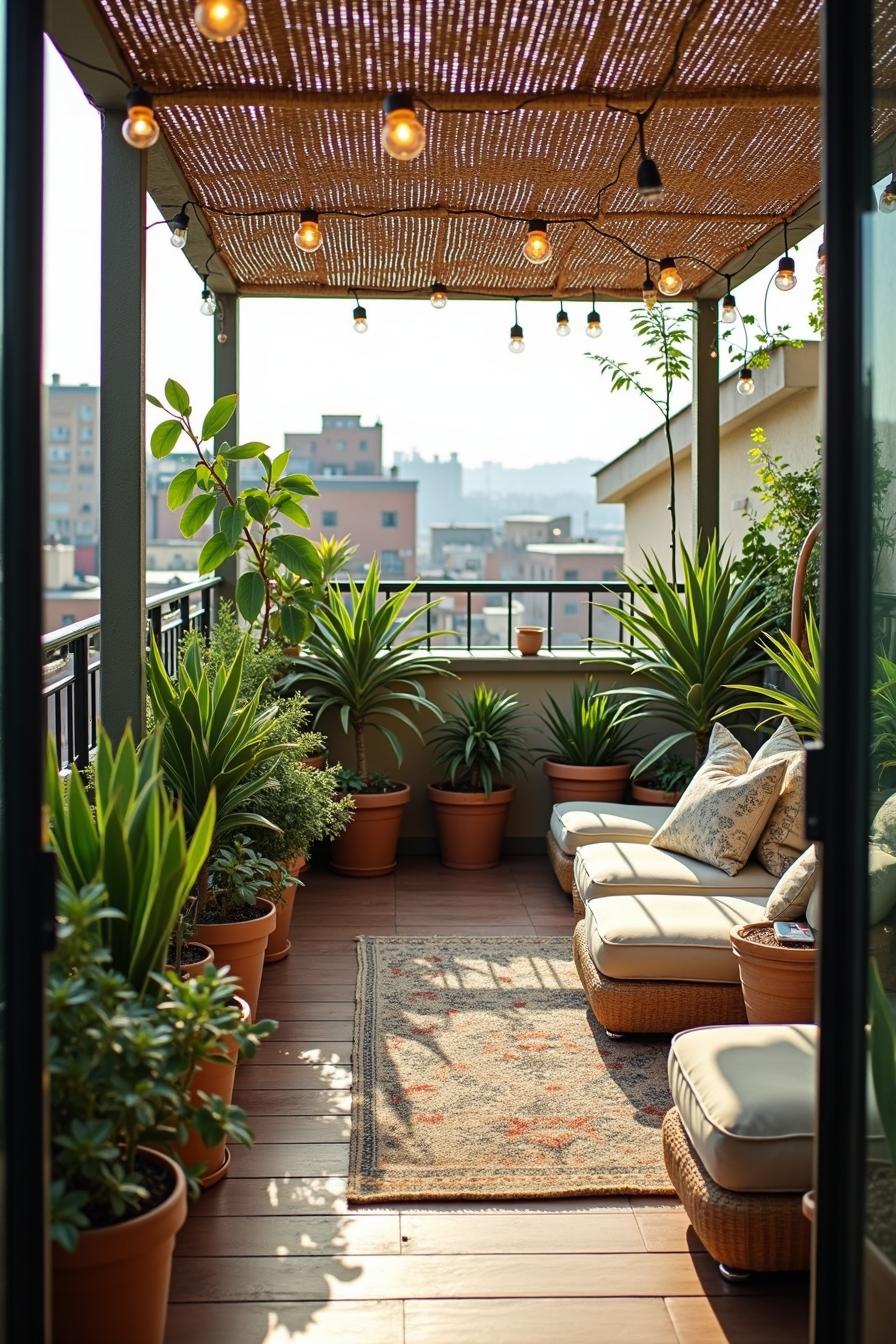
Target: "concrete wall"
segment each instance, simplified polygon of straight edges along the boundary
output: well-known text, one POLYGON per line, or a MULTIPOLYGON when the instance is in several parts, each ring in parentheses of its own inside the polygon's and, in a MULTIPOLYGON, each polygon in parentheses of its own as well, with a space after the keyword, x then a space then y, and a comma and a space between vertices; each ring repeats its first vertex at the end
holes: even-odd
POLYGON ((416 482, 401 481, 390 477, 360 477, 330 478, 322 476, 315 480, 321 495, 303 499, 302 504, 310 518, 310 536, 315 539, 319 533, 341 536, 348 534, 358 550, 351 568, 357 573, 363 573, 373 554, 380 555, 384 577, 414 577, 416 573, 416 482))

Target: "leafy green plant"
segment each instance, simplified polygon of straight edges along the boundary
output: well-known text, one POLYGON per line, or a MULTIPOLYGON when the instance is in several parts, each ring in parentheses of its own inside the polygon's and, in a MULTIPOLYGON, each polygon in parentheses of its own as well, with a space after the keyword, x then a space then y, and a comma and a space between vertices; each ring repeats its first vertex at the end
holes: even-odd
MULTIPOLYGON (((396 720, 420 737, 420 731, 408 711, 427 711, 440 718, 442 712, 427 698, 420 678, 427 675, 447 673, 446 660, 422 647, 430 637, 425 630, 411 633, 409 628, 437 604, 429 603, 404 611, 416 585, 412 583, 376 604, 381 572, 375 556, 361 588, 350 578, 347 596, 331 585, 313 613, 313 628, 299 653, 291 661, 294 670, 286 674, 281 684, 283 691, 299 686, 315 704, 317 720, 329 709, 337 710, 343 731, 354 733, 357 772, 363 779, 368 777, 367 733, 373 730, 384 736, 399 764, 402 759, 402 747, 394 730, 385 720, 396 720)), ((444 632, 432 631, 434 637, 444 632)))
POLYGON ((730 561, 714 537, 694 559, 681 547, 684 592, 680 594, 655 557, 645 557, 645 572, 625 576, 633 595, 633 606, 620 608, 603 606, 625 629, 634 641, 597 641, 615 652, 614 661, 640 684, 610 692, 625 697, 637 715, 662 717, 678 727, 642 757, 632 774, 641 775, 676 745, 693 738, 695 762, 700 764, 705 754, 712 725, 739 697, 731 682, 745 679, 764 667, 766 659, 756 643, 768 628, 769 618, 760 575, 736 579, 730 561))
POLYGON ((552 742, 552 748, 544 754, 563 764, 595 767, 621 763, 631 750, 632 724, 636 717, 631 707, 625 703, 599 693, 589 677, 583 690, 577 683, 572 686, 569 714, 565 712, 551 695, 547 695, 547 703, 541 716, 552 742))
POLYGON ((250 567, 237 580, 236 603, 242 617, 259 630, 258 645, 262 649, 274 633, 288 643, 299 643, 310 626, 310 610, 321 587, 321 559, 312 541, 285 529, 286 522, 307 529, 310 522, 301 499, 320 494, 310 477, 302 473, 288 473, 289 449, 271 458, 268 444, 255 441, 232 445, 222 441, 215 450, 214 441, 233 419, 239 397, 234 393, 219 398, 203 417, 201 428, 194 427, 189 393, 171 378, 165 384, 166 404, 153 394, 146 397, 152 406, 170 413, 151 431, 150 448, 155 458, 166 458, 184 435, 196 450, 196 464, 177 473, 169 485, 167 500, 170 510, 182 509, 180 526, 183 537, 192 538, 216 512, 214 533, 201 550, 198 566, 201 575, 212 571, 234 553, 245 552, 250 567), (227 485, 230 463, 255 459, 261 464, 264 486, 251 486, 235 492, 227 485))
POLYGON ((872 755, 878 774, 880 787, 889 787, 896 765, 896 663, 881 655, 878 659, 879 677, 872 689, 872 707, 873 729, 872 755))
POLYGON ((870 1002, 870 1029, 869 1034, 872 1077, 877 1104, 892 1163, 896 1166, 896 1021, 885 990, 876 961, 872 959, 869 970, 870 1002))
POLYGON ((243 661, 238 702, 242 703, 261 689, 260 704, 265 707, 276 699, 276 684, 285 667, 283 649, 274 641, 259 650, 252 641, 247 641, 233 605, 226 601, 219 603, 217 617, 206 643, 199 631, 190 631, 185 638, 181 653, 181 663, 194 643, 198 648, 200 655, 212 681, 220 670, 227 673, 243 648, 243 661))
POLYGON ((216 823, 216 793, 212 784, 190 819, 191 837, 188 842, 182 806, 168 795, 161 766, 161 739, 158 730, 137 749, 129 726, 115 750, 106 732, 100 727, 93 776, 93 807, 78 770, 73 766, 66 782, 61 779, 55 744, 48 740, 44 789, 50 818, 50 837, 57 857, 59 880, 71 894, 101 882, 118 916, 98 924, 106 939, 112 966, 142 995, 153 971, 161 971, 172 933, 206 860, 216 823))
POLYGON ((244 909, 255 907, 260 896, 268 896, 275 899, 282 885, 288 885, 293 879, 283 865, 260 854, 252 846, 247 835, 237 834, 216 849, 209 863, 209 894, 204 913, 205 921, 219 919, 223 921, 244 909))
POLYGON ((346 795, 363 792, 366 788, 367 780, 356 770, 349 767, 336 767, 334 774, 335 788, 342 794, 346 795))
POLYGON ((336 535, 328 536, 321 534, 316 544, 321 566, 321 583, 325 587, 334 581, 347 570, 349 564, 358 551, 358 547, 352 543, 349 534, 337 539, 336 535))
POLYGON ((785 715, 802 736, 816 738, 822 735, 821 643, 817 624, 811 608, 807 612, 806 631, 808 654, 784 632, 765 637, 760 643, 770 662, 779 668, 789 680, 790 686, 782 688, 739 683, 731 684, 730 690, 747 694, 748 698, 730 707, 726 712, 727 716, 756 709, 764 714, 763 724, 785 715))
POLYGON ((522 712, 516 694, 500 693, 480 682, 468 699, 458 694, 451 697, 458 713, 444 715, 444 721, 430 732, 429 739, 434 748, 437 762, 447 773, 447 780, 452 787, 490 794, 496 786, 501 786, 509 774, 525 765, 529 755, 527 742, 519 729, 522 712))
POLYGON ((651 777, 658 789, 665 793, 682 793, 691 781, 695 773, 695 765, 673 752, 668 752, 651 768, 651 777))
MULTIPOLYGON (((173 1154, 173 1145, 183 1143, 194 1126, 208 1145, 223 1139, 248 1144, 253 1140, 244 1111, 205 1091, 191 1098, 191 1080, 199 1063, 225 1059, 223 1042, 234 1038, 240 1054, 249 1056, 276 1025, 270 1021, 244 1022, 233 997, 237 982, 214 967, 190 980, 155 975, 147 993, 141 995, 112 963, 105 926, 120 921, 99 884, 77 891, 59 888, 56 942, 46 992, 52 1128, 51 1232, 55 1242, 72 1251, 82 1230, 111 1224, 144 1211, 151 1201, 146 1162, 137 1149, 144 1145, 173 1154)), ((196 1194, 198 1168, 186 1171, 192 1191, 196 1194)))

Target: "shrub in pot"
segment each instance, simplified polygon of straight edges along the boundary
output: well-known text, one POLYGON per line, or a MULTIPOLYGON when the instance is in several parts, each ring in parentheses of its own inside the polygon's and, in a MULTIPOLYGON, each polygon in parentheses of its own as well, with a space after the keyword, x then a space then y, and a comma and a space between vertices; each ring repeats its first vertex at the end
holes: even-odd
POLYGON ((446 867, 477 870, 499 864, 507 814, 515 790, 507 782, 507 776, 527 762, 529 748, 519 728, 521 712, 517 697, 478 684, 470 698, 451 697, 458 712, 446 714, 442 723, 429 734, 438 763, 446 773, 441 785, 428 787, 435 814, 442 862, 446 867))
POLYGON ((348 828, 332 842, 331 865, 338 872, 353 876, 373 877, 394 870, 402 813, 411 796, 408 785, 390 780, 387 787, 373 780, 368 759, 368 732, 375 731, 385 739, 400 765, 403 748, 392 724, 399 724, 422 736, 412 716, 425 709, 441 719, 441 712, 425 695, 421 679, 427 675, 447 672, 446 661, 425 648, 431 637, 445 632, 410 631, 437 604, 429 603, 405 610, 416 585, 412 584, 376 604, 381 572, 375 556, 362 587, 350 579, 348 595, 331 586, 313 613, 313 629, 280 686, 286 692, 296 685, 315 703, 317 719, 330 710, 337 711, 343 730, 354 735, 355 761, 348 792, 354 801, 354 814, 348 828))
POLYGON ((198 937, 214 949, 216 964, 228 966, 238 982, 240 995, 249 1003, 251 1019, 256 1016, 265 955, 269 938, 276 926, 276 906, 270 892, 291 877, 287 869, 255 852, 245 834, 235 833, 213 850, 207 870, 207 883, 188 911, 188 917, 198 937))
POLYGON ((677 802, 695 774, 695 765, 672 752, 668 752, 653 765, 648 774, 639 781, 632 784, 631 793, 633 802, 648 805, 673 806, 677 802))
POLYGON ((543 767, 550 783, 554 803, 580 800, 622 802, 632 766, 624 760, 631 751, 632 724, 636 716, 629 705, 600 693, 589 678, 583 687, 573 684, 568 714, 549 694, 541 717, 551 742, 543 767))

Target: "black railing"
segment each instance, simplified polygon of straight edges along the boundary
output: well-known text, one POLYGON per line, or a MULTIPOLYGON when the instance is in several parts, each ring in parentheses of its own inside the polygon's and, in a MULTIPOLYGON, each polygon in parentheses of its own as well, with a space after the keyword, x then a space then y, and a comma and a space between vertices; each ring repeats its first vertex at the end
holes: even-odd
MULTIPOLYGON (((96 616, 45 634, 42 640, 44 663, 44 701, 47 731, 55 738, 62 768, 86 765, 96 741, 97 723, 101 715, 101 616, 96 616)), ((211 576, 194 583, 171 589, 152 598, 147 605, 147 629, 153 631, 167 669, 173 676, 176 672, 179 653, 186 631, 196 629, 208 637, 213 618, 213 591, 220 583, 219 577, 211 576)))

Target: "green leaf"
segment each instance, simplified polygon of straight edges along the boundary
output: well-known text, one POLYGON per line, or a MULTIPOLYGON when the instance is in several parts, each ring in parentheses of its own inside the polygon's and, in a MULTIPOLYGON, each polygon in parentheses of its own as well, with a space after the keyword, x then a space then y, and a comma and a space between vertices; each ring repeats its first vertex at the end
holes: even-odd
POLYGON ((230 460, 247 460, 261 457, 268 450, 268 444, 254 441, 221 449, 220 456, 230 460))
POLYGON ((229 506, 222 510, 219 521, 220 530, 226 538, 231 550, 235 549, 241 537, 243 529, 247 522, 248 518, 245 508, 240 502, 233 506, 229 506))
POLYGON ((290 450, 286 449, 272 460, 271 465, 271 474, 270 478, 273 483, 277 483, 285 470, 288 464, 291 454, 290 450))
POLYGON ((197 482, 196 468, 187 468, 176 475, 169 484, 167 495, 167 504, 169 509, 176 509, 185 504, 192 494, 197 482))
POLYGON ((280 487, 301 496, 318 496, 319 492, 312 479, 307 474, 295 473, 283 477, 279 482, 280 487))
POLYGON ((271 551, 275 558, 293 573, 310 580, 316 578, 320 571, 320 560, 316 549, 311 542, 306 539, 291 535, 282 535, 273 538, 270 544, 271 551))
POLYGON ((163 403, 158 398, 151 394, 146 394, 145 398, 148 403, 159 409, 164 409, 163 403))
POLYGON ((264 582, 258 570, 250 570, 240 576, 237 582, 235 595, 237 608, 245 620, 252 624, 258 616, 264 603, 264 582))
POLYGON ((282 634, 290 644, 301 644, 311 629, 311 621, 309 616, 299 608, 289 603, 280 607, 279 615, 282 634))
POLYGON ((182 516, 180 526, 182 535, 186 538, 192 537, 206 522, 214 510, 215 498, 214 494, 203 494, 192 499, 186 507, 182 516))
POLYGON ((200 554, 198 565, 198 574, 203 575, 212 571, 233 553, 234 547, 230 545, 223 533, 217 532, 205 543, 200 554))
POLYGON ((174 379, 167 379, 165 386, 165 396, 169 405, 180 415, 189 415, 191 411, 189 396, 185 388, 174 379))
POLYGON ((182 431, 180 422, 173 419, 167 419, 162 421, 153 429, 150 440, 150 447, 153 457, 157 459, 163 458, 170 454, 176 445, 182 431))
POLYGON ((266 520, 271 507, 269 498, 262 490, 244 491, 241 498, 249 514, 254 521, 263 524, 266 520))
POLYGON ((212 439, 224 429, 233 417, 239 397, 235 393, 223 396, 217 399, 204 418, 201 433, 202 440, 212 439))
POLYGON ((310 520, 307 513, 285 490, 276 502, 275 506, 279 512, 301 527, 306 528, 310 527, 310 520))

